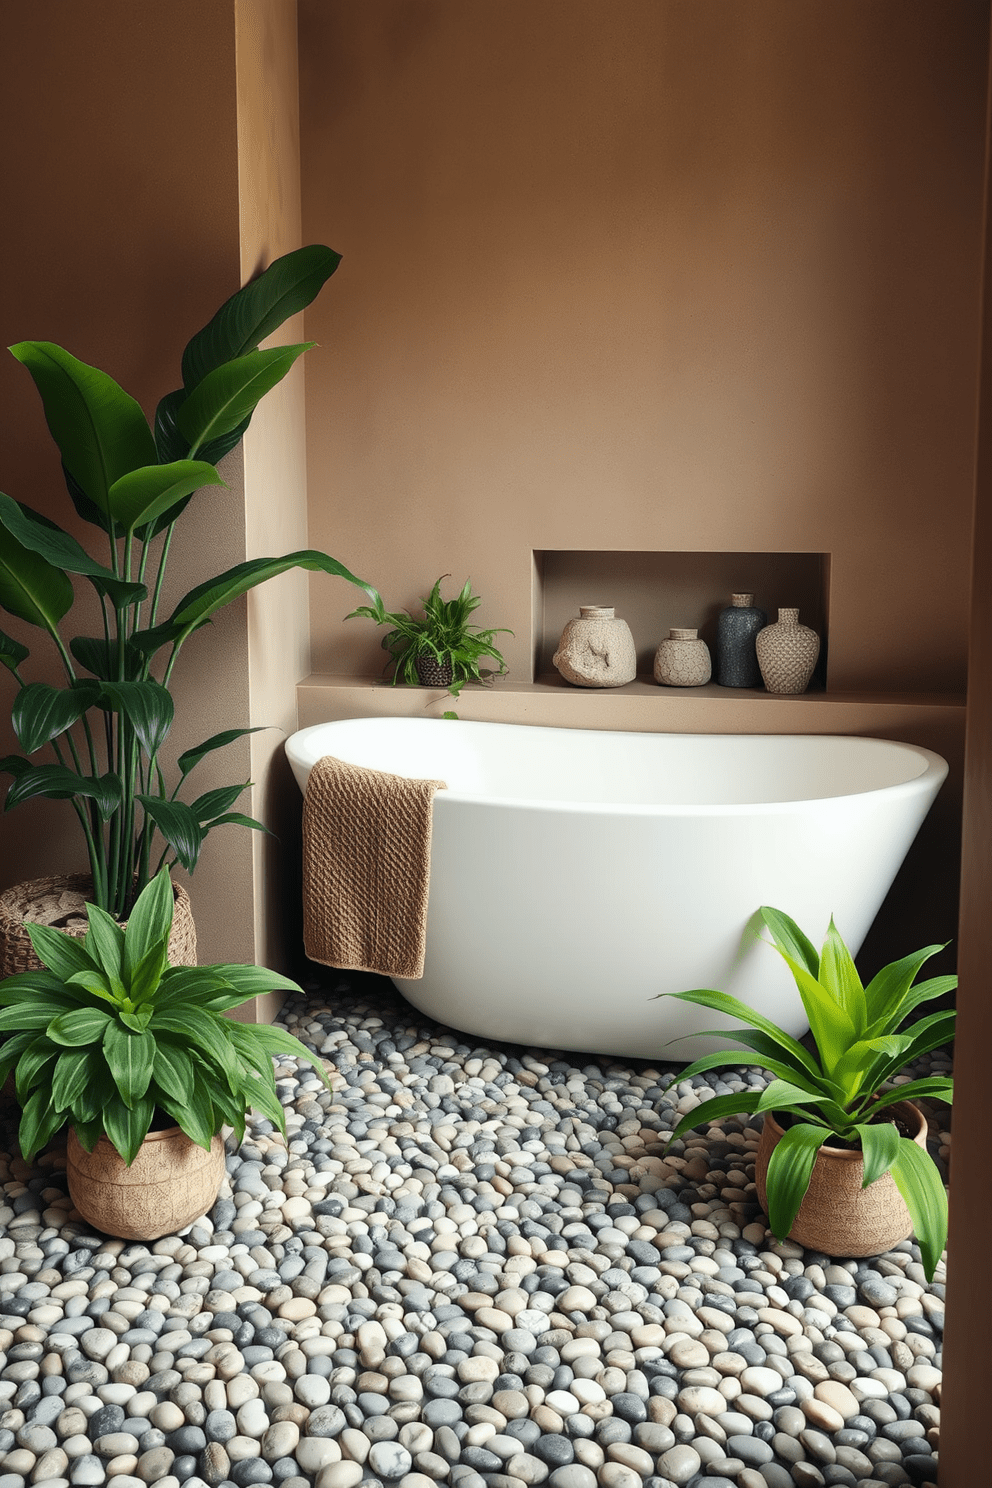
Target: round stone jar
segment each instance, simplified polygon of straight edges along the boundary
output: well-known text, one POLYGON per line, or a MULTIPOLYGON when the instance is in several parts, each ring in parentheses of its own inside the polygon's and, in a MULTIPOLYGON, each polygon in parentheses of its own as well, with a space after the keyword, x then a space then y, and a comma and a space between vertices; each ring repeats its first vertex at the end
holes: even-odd
POLYGON ((671 628, 669 637, 660 643, 654 659, 654 678, 660 685, 683 687, 702 686, 711 679, 711 660, 707 644, 700 639, 696 628, 671 628))
POLYGON ((574 685, 595 688, 619 687, 634 680, 636 676, 636 650, 632 634, 626 621, 616 616, 613 607, 583 605, 577 618, 570 620, 564 628, 552 663, 565 679, 574 685))

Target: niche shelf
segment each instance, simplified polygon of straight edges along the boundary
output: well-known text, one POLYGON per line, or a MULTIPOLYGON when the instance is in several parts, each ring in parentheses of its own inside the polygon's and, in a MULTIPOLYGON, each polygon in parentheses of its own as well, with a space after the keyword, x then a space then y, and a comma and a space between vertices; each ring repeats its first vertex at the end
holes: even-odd
POLYGON ((672 627, 695 627, 714 655, 718 614, 730 601, 731 592, 751 592, 773 622, 780 606, 799 606, 801 621, 813 627, 821 637, 821 652, 810 688, 820 692, 826 687, 830 554, 813 552, 723 552, 536 550, 533 554, 533 675, 544 683, 555 677, 552 658, 565 623, 578 614, 580 604, 614 605, 617 614, 629 623, 637 649, 639 674, 651 679, 654 651, 672 627))

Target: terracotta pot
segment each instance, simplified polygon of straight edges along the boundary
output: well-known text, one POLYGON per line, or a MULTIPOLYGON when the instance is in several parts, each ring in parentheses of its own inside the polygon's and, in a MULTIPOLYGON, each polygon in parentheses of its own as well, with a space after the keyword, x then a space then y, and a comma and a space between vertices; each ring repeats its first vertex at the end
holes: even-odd
MULTIPOLYGON (((0 894, 0 977, 40 968, 24 923, 38 920, 37 906, 46 900, 45 923, 52 923, 78 939, 86 934, 85 902, 93 883, 88 874, 76 874, 31 880, 17 884, 0 894), (53 904, 58 913, 54 920, 49 911, 53 904)), ((175 906, 169 945, 169 956, 172 965, 196 965, 196 935, 189 895, 181 885, 174 884, 175 906)))
POLYGON ((149 1133, 130 1168, 105 1136, 99 1140, 92 1153, 87 1153, 70 1127, 67 1143, 67 1173, 69 1193, 77 1210, 96 1230, 125 1239, 152 1240, 177 1231, 205 1214, 215 1202, 225 1171, 224 1147, 219 1135, 214 1137, 209 1153, 195 1144, 178 1126, 149 1133))
MULTIPOLYGON (((861 1151, 823 1146, 818 1153, 809 1185, 788 1238, 810 1249, 838 1257, 861 1257, 881 1254, 911 1235, 913 1226, 906 1206, 889 1172, 863 1190, 863 1164, 861 1151)), ((766 1112, 755 1164, 755 1182, 760 1202, 767 1214, 766 1180, 769 1157, 784 1133, 773 1114, 766 1112)), ((900 1102, 888 1108, 906 1124, 918 1146, 926 1147, 927 1123, 920 1109, 909 1102, 900 1102)))

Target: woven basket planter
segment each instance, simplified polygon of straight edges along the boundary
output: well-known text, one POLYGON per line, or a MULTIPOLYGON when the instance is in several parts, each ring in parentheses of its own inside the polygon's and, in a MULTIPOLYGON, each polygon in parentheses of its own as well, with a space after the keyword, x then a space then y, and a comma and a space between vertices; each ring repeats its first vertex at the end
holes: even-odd
MULTIPOLYGON (((807 1191, 788 1237, 805 1247, 828 1255, 853 1258, 881 1254, 911 1235, 913 1227, 908 1210, 889 1172, 863 1190, 863 1163, 861 1151, 824 1146, 819 1150, 807 1191)), ((766 1179, 770 1155, 784 1133, 772 1113, 766 1113, 755 1163, 755 1181, 759 1199, 767 1214, 766 1179)), ((910 1102, 899 1102, 888 1109, 905 1124, 917 1144, 925 1149, 927 1126, 923 1113, 910 1102)))
MULTIPOLYGON (((77 938, 82 938, 86 932, 85 903, 93 882, 87 874, 77 874, 30 880, 13 886, 0 895, 0 978, 20 972, 39 969, 41 964, 35 955, 25 924, 37 919, 37 907, 41 901, 53 902, 58 914, 53 920, 47 911, 45 921, 77 938)), ((174 965, 196 965, 196 935, 189 896, 182 886, 174 884, 175 903, 173 923, 169 943, 169 960, 174 965)))
POLYGON ((214 1203, 226 1170, 222 1138, 214 1136, 209 1153, 192 1142, 179 1127, 149 1132, 130 1168, 105 1136, 98 1141, 92 1153, 87 1153, 70 1127, 67 1142, 67 1175, 70 1197, 81 1216, 97 1230, 123 1239, 152 1240, 177 1231, 205 1214, 214 1203))
POLYGON ((446 688, 451 685, 453 678, 453 667, 450 661, 440 662, 430 655, 424 655, 416 659, 415 668, 420 684, 426 687, 439 688, 446 688))

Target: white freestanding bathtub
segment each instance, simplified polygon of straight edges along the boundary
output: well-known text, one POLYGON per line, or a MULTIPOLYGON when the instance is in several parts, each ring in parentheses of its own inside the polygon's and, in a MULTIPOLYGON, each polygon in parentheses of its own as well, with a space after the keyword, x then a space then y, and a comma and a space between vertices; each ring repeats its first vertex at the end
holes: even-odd
POLYGON ((485 1037, 541 1046, 685 1061, 725 1044, 684 1034, 728 1025, 722 1016, 656 994, 705 987, 728 990, 799 1037, 808 1027, 789 972, 773 948, 757 943, 740 953, 742 930, 758 906, 770 905, 788 912, 819 947, 831 916, 856 954, 948 770, 940 756, 913 745, 855 737, 649 734, 533 727, 452 720, 377 717, 320 724, 292 735, 285 747, 301 790, 314 761, 326 754, 393 774, 444 779, 449 789, 435 796, 424 979, 396 981, 414 1006, 457 1029, 485 1037))

